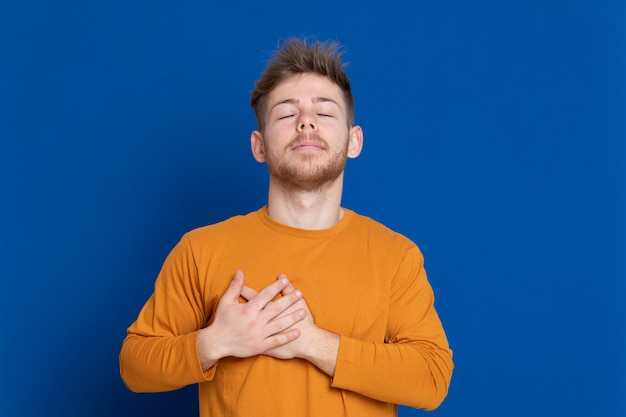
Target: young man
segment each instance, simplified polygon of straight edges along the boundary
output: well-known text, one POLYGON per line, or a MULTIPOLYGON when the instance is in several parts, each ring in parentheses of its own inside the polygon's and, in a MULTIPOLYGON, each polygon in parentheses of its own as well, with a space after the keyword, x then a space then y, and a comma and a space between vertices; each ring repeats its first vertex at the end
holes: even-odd
POLYGON ((397 403, 425 409, 435 409, 447 394, 453 367, 451 350, 433 304, 434 298, 423 267, 423 257, 414 243, 380 224, 340 206, 346 159, 359 156, 363 141, 362 129, 354 124, 354 105, 349 82, 336 43, 307 43, 293 38, 281 46, 250 94, 259 129, 251 134, 251 150, 256 160, 267 164, 270 175, 268 205, 259 210, 187 233, 169 255, 155 283, 154 292, 129 330, 120 354, 121 376, 132 391, 166 391, 199 382, 200 416, 397 416, 397 403))

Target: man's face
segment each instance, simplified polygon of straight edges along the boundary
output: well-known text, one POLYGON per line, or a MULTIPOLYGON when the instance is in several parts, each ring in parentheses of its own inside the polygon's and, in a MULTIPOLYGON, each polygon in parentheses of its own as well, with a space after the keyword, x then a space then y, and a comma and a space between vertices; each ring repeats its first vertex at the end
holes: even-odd
POLYGON ((343 172, 347 157, 356 157, 360 151, 360 135, 358 139, 358 149, 355 154, 355 128, 360 133, 360 128, 348 126, 347 116, 342 90, 330 80, 316 74, 304 73, 293 76, 282 82, 268 95, 265 117, 265 128, 263 132, 254 132, 252 136, 253 153, 258 161, 267 163, 271 176, 286 186, 297 189, 312 190, 337 179, 343 172))

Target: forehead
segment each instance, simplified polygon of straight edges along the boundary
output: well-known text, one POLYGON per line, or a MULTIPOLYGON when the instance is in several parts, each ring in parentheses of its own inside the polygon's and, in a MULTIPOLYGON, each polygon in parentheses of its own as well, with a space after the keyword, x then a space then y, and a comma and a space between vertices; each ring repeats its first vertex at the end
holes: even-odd
POLYGON ((292 76, 284 80, 275 87, 268 95, 268 108, 272 109, 273 104, 288 100, 300 101, 308 101, 319 98, 326 98, 331 99, 339 104, 344 111, 345 105, 341 88, 336 84, 325 77, 312 73, 300 73, 292 76))

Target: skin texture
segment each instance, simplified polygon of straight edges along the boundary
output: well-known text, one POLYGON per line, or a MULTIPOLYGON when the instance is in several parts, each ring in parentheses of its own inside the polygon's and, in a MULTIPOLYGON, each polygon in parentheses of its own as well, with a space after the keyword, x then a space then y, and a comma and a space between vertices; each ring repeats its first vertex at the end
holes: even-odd
MULTIPOLYGON (((251 151, 258 162, 267 164, 270 176, 268 199, 268 214, 277 222, 300 229, 319 230, 332 227, 342 218, 344 212, 340 205, 343 185, 343 173, 347 158, 356 158, 362 150, 363 136, 360 126, 350 126, 347 120, 346 107, 341 89, 326 78, 313 73, 303 73, 284 80, 268 96, 264 130, 251 132, 251 151)), ((316 326, 304 294, 292 287, 286 276, 280 275, 275 282, 262 289, 255 289, 245 286, 244 272, 238 271, 220 301, 212 324, 199 332, 197 338, 198 350, 203 369, 207 370, 220 359, 229 356, 242 358, 262 354, 281 359, 301 358, 307 360, 329 375, 333 377, 340 339, 338 335, 316 326), (243 297, 247 302, 242 304, 238 297, 243 297)))

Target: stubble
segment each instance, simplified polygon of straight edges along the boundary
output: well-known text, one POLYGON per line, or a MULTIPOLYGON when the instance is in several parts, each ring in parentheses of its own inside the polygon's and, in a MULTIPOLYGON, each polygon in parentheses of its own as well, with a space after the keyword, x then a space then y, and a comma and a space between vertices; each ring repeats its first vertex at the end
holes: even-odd
POLYGON ((344 171, 347 159, 348 147, 348 139, 346 138, 345 145, 328 154, 329 150, 328 143, 316 135, 309 136, 299 135, 283 149, 282 155, 278 155, 275 151, 266 148, 266 161, 270 176, 277 180, 287 189, 303 191, 315 191, 336 180, 344 171), (295 153, 290 151, 294 145, 304 140, 314 140, 322 145, 324 152, 321 156, 318 152, 310 152, 295 153))

